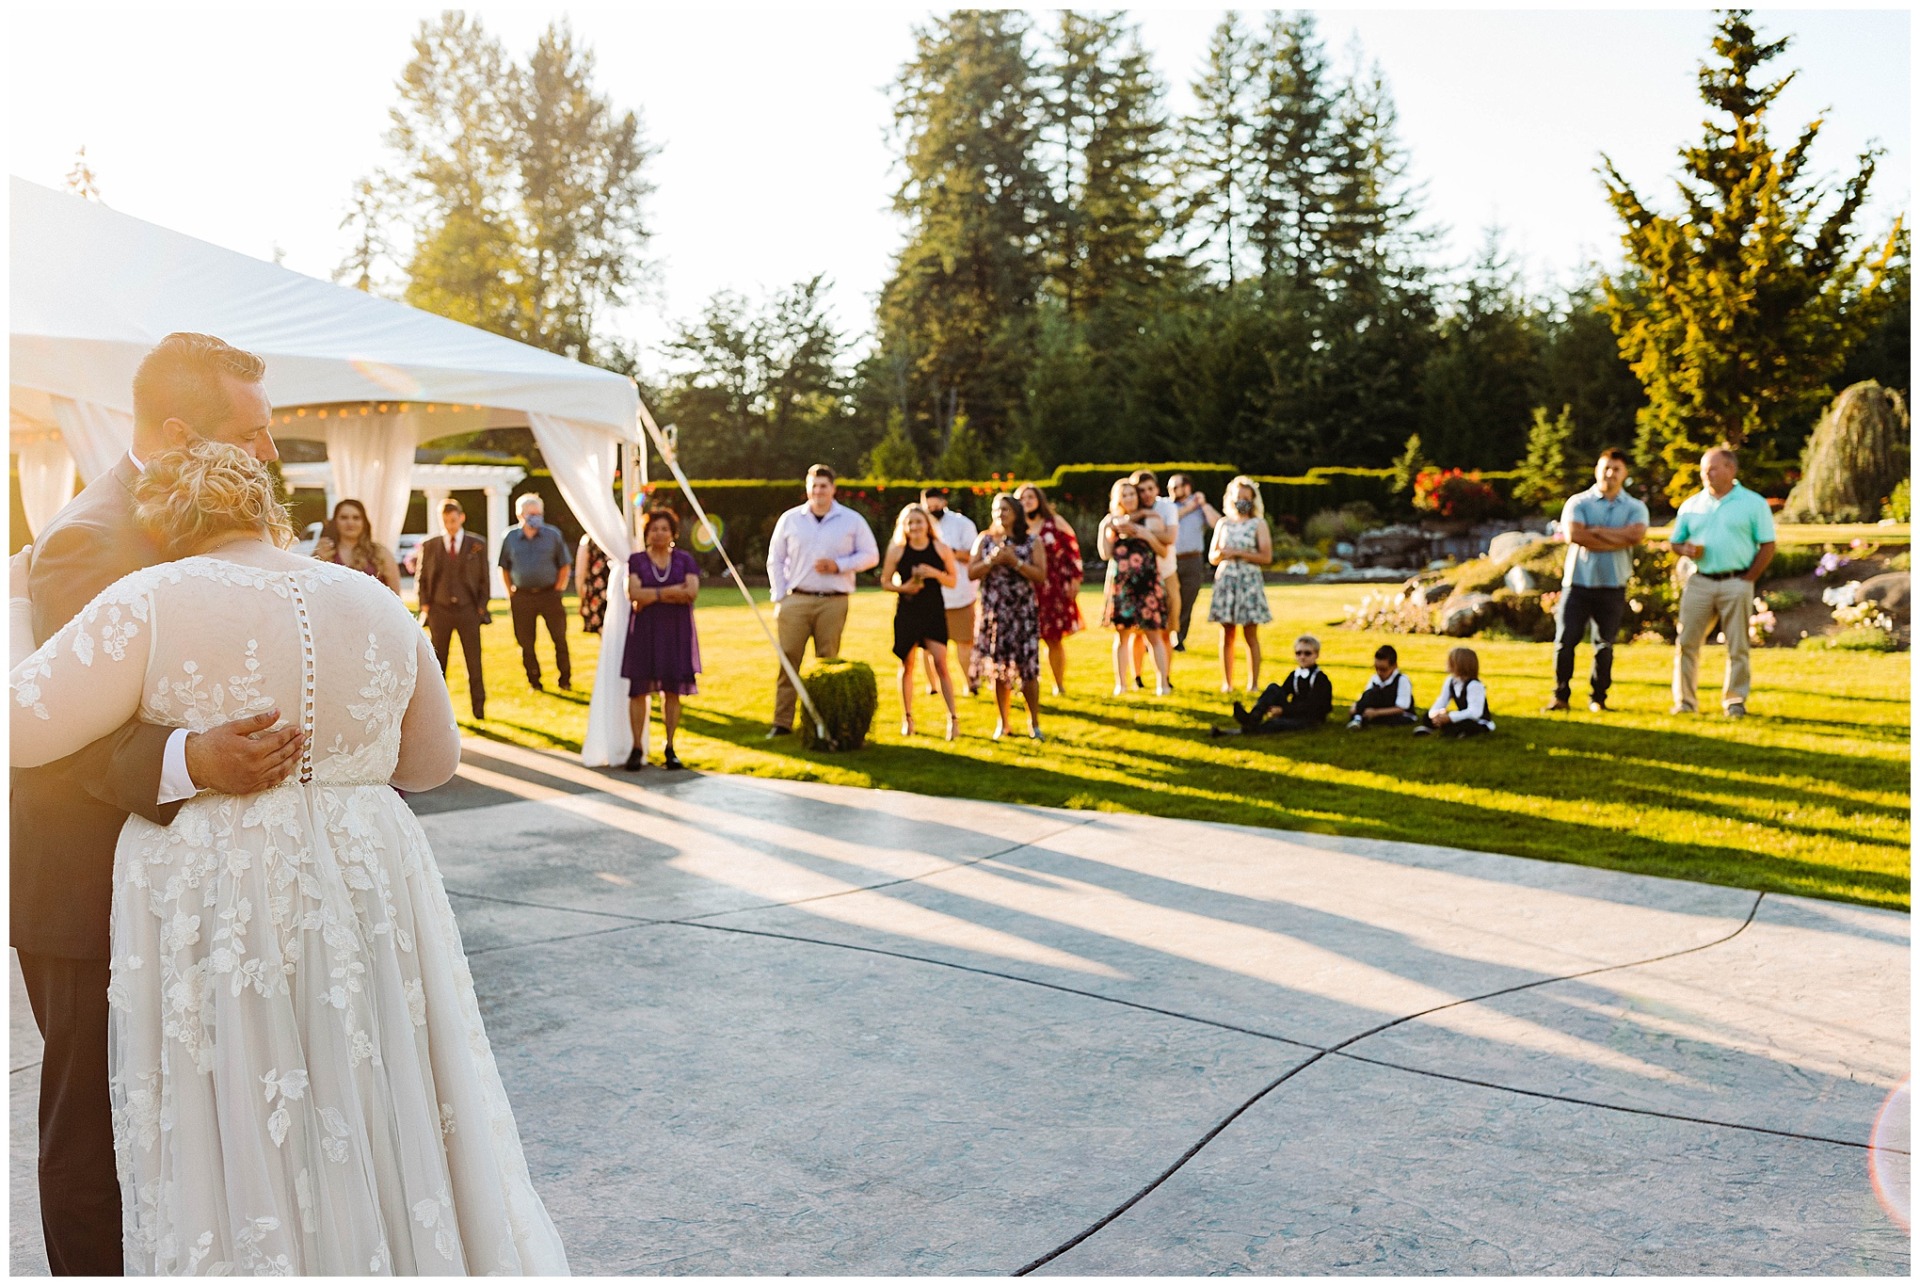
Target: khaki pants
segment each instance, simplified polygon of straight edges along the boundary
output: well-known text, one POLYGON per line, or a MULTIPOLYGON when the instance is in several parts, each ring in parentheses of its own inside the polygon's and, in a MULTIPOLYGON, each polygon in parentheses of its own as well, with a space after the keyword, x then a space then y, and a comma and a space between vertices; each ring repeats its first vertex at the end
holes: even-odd
POLYGON ((1169 575, 1162 579, 1162 586, 1167 606, 1166 629, 1170 632, 1177 631, 1181 615, 1182 599, 1181 586, 1177 571, 1173 574, 1169 575))
POLYGON ((1697 574, 1689 579, 1682 593, 1678 613, 1679 627, 1673 678, 1673 702, 1676 707, 1690 712, 1697 710, 1697 679, 1701 646, 1717 624, 1726 637, 1727 657, 1722 697, 1723 707, 1747 702, 1751 680, 1748 624, 1756 587, 1742 576, 1713 580, 1697 574))
MULTIPOLYGON (((779 646, 796 672, 800 670, 808 641, 812 640, 816 659, 837 658, 848 610, 849 595, 823 596, 793 593, 782 599, 776 607, 776 623, 779 646)), ((798 694, 783 667, 777 677, 774 727, 792 729, 798 694)))

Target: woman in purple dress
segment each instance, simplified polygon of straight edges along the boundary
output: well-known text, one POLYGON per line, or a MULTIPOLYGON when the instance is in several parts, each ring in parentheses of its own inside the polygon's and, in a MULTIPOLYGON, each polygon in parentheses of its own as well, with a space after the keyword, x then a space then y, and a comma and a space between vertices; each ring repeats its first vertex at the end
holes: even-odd
POLYGON ((673 511, 659 508, 648 513, 643 530, 644 549, 629 556, 627 590, 632 610, 621 673, 630 683, 630 717, 635 745, 624 766, 626 771, 638 771, 647 765, 642 747, 650 718, 650 693, 661 692, 667 736, 663 766, 669 770, 682 768, 674 749, 683 696, 697 693, 695 677, 701 668, 692 608, 700 586, 697 565, 691 554, 675 547, 680 521, 673 511))

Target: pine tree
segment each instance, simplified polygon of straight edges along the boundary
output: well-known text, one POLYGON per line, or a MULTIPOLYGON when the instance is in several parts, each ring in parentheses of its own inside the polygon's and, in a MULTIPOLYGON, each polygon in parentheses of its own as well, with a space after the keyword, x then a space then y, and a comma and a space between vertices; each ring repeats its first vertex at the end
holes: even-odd
POLYGON ((1005 435, 1022 391, 1033 307, 1042 279, 1036 234, 1053 201, 1035 154, 1044 107, 1026 46, 1027 22, 1017 13, 961 11, 916 30, 916 52, 896 81, 894 114, 906 175, 894 197, 894 208, 909 221, 908 240, 882 293, 879 311, 880 347, 905 365, 908 385, 903 401, 909 432, 922 441, 942 442, 959 414, 968 414, 992 442, 1005 435))
POLYGON ((1422 374, 1428 447, 1444 467, 1498 468, 1510 465, 1523 451, 1533 406, 1537 404, 1542 379, 1540 319, 1501 247, 1498 229, 1489 229, 1479 256, 1440 323, 1436 347, 1422 374))
POLYGON ((1605 283, 1608 313, 1623 352, 1649 395, 1639 415, 1640 465, 1665 472, 1667 497, 1676 502, 1697 488, 1698 457, 1716 443, 1758 447, 1760 467, 1790 457, 1825 403, 1850 351, 1876 317, 1859 303, 1873 294, 1894 253, 1899 229, 1882 247, 1859 247, 1852 226, 1875 172, 1875 153, 1864 154, 1836 198, 1807 168, 1821 122, 1810 123, 1786 151, 1776 151, 1766 131, 1768 110, 1792 77, 1759 80, 1760 69, 1786 50, 1788 39, 1761 42, 1746 10, 1725 11, 1698 80, 1702 97, 1715 114, 1699 143, 1682 151, 1682 212, 1672 216, 1649 209, 1608 159, 1602 164, 1609 200, 1624 224, 1628 272, 1605 283))
POLYGON ((1395 497, 1410 500, 1415 480, 1421 471, 1433 467, 1433 463, 1425 454, 1420 435, 1416 433, 1408 437, 1401 453, 1392 464, 1392 484, 1395 497))
POLYGON ((1137 31, 1118 16, 1063 10, 1045 76, 1045 123, 1041 140, 1054 188, 1045 225, 1048 275, 1069 316, 1079 321, 1099 311, 1109 296, 1142 301, 1158 280, 1160 266, 1154 255, 1169 222, 1165 213, 1167 132, 1162 89, 1139 42, 1137 31))
POLYGON ((861 468, 862 474, 869 478, 882 481, 919 479, 923 473, 923 465, 918 452, 905 430, 904 416, 896 409, 890 414, 886 433, 865 458, 861 468))
POLYGON ((990 471, 990 462, 979 436, 972 427, 968 416, 961 414, 953 421, 945 447, 933 466, 934 476, 942 480, 955 481, 972 481, 984 478, 990 471))
POLYGON ((1574 426, 1570 406, 1563 406, 1557 416, 1550 416, 1545 407, 1534 407, 1532 424, 1528 434, 1526 456, 1518 465, 1520 476, 1515 482, 1513 495, 1520 503, 1538 509, 1550 506, 1570 495, 1579 474, 1579 462, 1573 451, 1574 426))
POLYGON ((1258 41, 1229 10, 1210 37, 1205 66, 1191 86, 1197 110, 1181 121, 1182 144, 1177 162, 1182 195, 1177 223, 1196 252, 1230 288, 1245 273, 1251 186, 1255 162, 1251 94, 1257 73, 1258 41))
POLYGON ((1323 242, 1328 220, 1330 152, 1335 110, 1324 54, 1311 13, 1271 14, 1259 58, 1263 70, 1253 106, 1252 145, 1256 161, 1250 202, 1249 239, 1266 281, 1285 281, 1298 292, 1314 284, 1323 265, 1323 242))

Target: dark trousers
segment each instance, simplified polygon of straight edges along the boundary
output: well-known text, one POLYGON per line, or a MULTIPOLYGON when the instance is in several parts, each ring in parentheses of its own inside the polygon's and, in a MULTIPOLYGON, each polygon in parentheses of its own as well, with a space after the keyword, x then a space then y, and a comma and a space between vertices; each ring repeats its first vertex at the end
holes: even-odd
POLYGON ((537 621, 544 621, 553 644, 559 684, 562 688, 570 687, 571 675, 570 659, 566 637, 566 613, 560 591, 552 588, 538 589, 516 589, 511 596, 512 623, 529 683, 538 686, 542 678, 535 647, 537 621))
POLYGON ((1250 735, 1256 735, 1303 730, 1319 726, 1325 720, 1301 718, 1286 714, 1268 715, 1269 710, 1282 709, 1286 691, 1279 683, 1270 683, 1263 691, 1250 712, 1260 722, 1247 730, 1250 735))
POLYGON ((1181 606, 1178 627, 1179 641, 1184 645, 1189 637, 1195 605, 1203 583, 1206 564, 1204 554, 1177 556, 1177 577, 1181 592, 1181 606))
POLYGON ((1557 700, 1566 701, 1570 697, 1576 649, 1591 627, 1594 637, 1590 690, 1592 701, 1604 701, 1610 687, 1614 642, 1626 612, 1626 592, 1624 588, 1589 587, 1574 585, 1564 590, 1556 615, 1554 654, 1557 700))
MULTIPOLYGON (((481 657, 480 623, 477 611, 467 608, 430 606, 427 611, 429 633, 433 648, 444 678, 448 670, 451 636, 457 632, 461 641, 469 685, 471 711, 475 719, 483 719, 486 696, 481 657)), ((524 646, 531 647, 531 629, 524 646)))
POLYGON ((39 1189, 44 1239, 50 1268, 55 1275, 123 1275, 121 1197, 116 1168, 108 1082, 108 961, 22 954, 18 958, 34 1016, 45 1042, 39 1101, 39 1189))
POLYGON ((1479 720, 1465 720, 1451 719, 1447 724, 1435 725, 1432 721, 1430 715, 1423 712, 1419 721, 1424 726, 1430 727, 1441 736, 1458 738, 1484 735, 1492 731, 1485 723, 1479 720))

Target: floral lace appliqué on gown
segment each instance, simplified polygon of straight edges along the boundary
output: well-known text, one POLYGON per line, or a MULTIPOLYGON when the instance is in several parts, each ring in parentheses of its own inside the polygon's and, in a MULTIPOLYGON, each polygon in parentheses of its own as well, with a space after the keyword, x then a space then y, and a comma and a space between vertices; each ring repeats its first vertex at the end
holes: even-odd
POLYGON ((13 674, 15 746, 68 721, 118 724, 131 716, 197 731, 272 708, 311 727, 310 749, 296 778, 252 797, 198 795, 165 828, 131 817, 116 852, 109 1001, 111 1096, 129 1275, 247 1273, 350 1274, 565 1273, 559 1238, 530 1182, 518 1134, 487 1040, 455 921, 426 835, 389 784, 400 756, 402 719, 419 678, 419 629, 389 590, 359 573, 317 562, 287 573, 203 557, 151 568, 118 581, 13 674))

